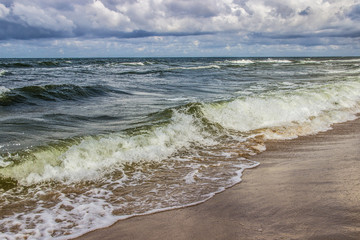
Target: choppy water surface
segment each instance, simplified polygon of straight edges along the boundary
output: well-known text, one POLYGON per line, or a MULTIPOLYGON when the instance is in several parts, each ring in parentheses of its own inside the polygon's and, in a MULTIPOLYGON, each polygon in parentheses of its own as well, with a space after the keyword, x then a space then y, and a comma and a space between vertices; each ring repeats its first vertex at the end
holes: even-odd
POLYGON ((267 139, 289 139, 328 130, 332 124, 356 118, 356 114, 360 112, 360 58, 161 58, 149 59, 121 59, 0 59, 0 239, 45 239, 52 238, 67 239, 97 228, 106 226, 130 216, 195 204, 207 200, 216 193, 241 181, 242 171, 260 164, 251 160, 251 156, 265 150, 267 139))

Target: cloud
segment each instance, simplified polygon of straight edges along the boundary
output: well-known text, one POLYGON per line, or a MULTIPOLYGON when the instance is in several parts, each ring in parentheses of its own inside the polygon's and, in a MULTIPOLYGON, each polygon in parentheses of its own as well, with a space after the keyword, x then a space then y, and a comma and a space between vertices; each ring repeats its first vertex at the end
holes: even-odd
POLYGON ((29 39, 50 38, 54 38, 58 37, 60 38, 67 37, 65 33, 41 27, 27 26, 22 24, 1 20, 0 21, 0 40, 20 39, 23 40, 29 39))
POLYGON ((14 16, 18 18, 20 23, 23 23, 24 26, 46 29, 57 32, 58 31, 71 32, 74 27, 75 27, 74 23, 59 12, 54 9, 42 9, 35 6, 30 6, 15 2, 11 10, 14 16))
POLYGON ((221 12, 221 8, 218 8, 219 4, 218 5, 216 1, 165 1, 166 11, 170 16, 179 17, 184 17, 205 18, 209 18, 217 16, 222 13, 221 12))
POLYGON ((8 15, 10 11, 9 9, 5 7, 6 6, 0 3, 0 19, 3 18, 4 18, 8 15))
POLYGON ((348 14, 349 17, 354 20, 360 20, 360 4, 352 6, 348 14))
POLYGON ((311 12, 311 7, 307 7, 307 8, 299 12, 299 15, 304 16, 308 16, 311 12))
MULTIPOLYGON (((49 39, 97 39, 101 38, 106 39, 113 38, 121 40, 130 39, 147 38, 156 43, 155 37, 171 39, 195 36, 200 36, 204 39, 212 35, 213 46, 221 45, 231 47, 237 44, 248 45, 255 44, 290 44, 308 46, 319 44, 325 44, 339 43, 341 39, 352 38, 356 39, 360 37, 360 0, 321 0, 317 1, 309 0, 299 1, 295 0, 179 0, 63 0, 3 0, 0 4, 0 41, 20 40, 49 39), (227 39, 235 44, 223 43, 223 39, 227 39)), ((206 47, 202 39, 199 49, 206 47)), ((189 42, 200 41, 194 37, 189 42)))

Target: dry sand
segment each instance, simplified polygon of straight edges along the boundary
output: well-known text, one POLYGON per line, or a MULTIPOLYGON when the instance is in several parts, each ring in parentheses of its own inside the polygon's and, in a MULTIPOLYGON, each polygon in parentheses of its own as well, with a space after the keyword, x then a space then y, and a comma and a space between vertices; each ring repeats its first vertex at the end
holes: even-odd
POLYGON ((262 164, 258 167, 244 172, 243 182, 217 195, 208 201, 196 206, 144 216, 135 217, 118 222, 111 227, 90 232, 78 239, 126 239, 228 239, 306 239, 333 240, 360 239, 360 120, 335 125, 333 130, 313 136, 300 137, 294 140, 273 142, 267 143, 267 151, 252 158, 262 164))

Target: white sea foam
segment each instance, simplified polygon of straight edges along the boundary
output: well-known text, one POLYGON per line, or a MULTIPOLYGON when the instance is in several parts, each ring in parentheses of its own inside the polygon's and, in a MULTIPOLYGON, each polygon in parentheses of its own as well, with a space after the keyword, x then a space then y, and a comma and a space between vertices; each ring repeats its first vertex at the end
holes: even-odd
MULTIPOLYGON (((0 170, 2 176, 11 177, 24 184, 30 184, 45 181, 66 181, 73 182, 99 178, 115 167, 119 168, 126 163, 147 162, 157 162, 165 160, 181 149, 191 148, 191 144, 210 145, 215 143, 212 137, 205 133, 200 125, 193 116, 175 111, 169 124, 156 127, 140 134, 133 136, 114 134, 98 138, 89 137, 67 149, 55 148, 33 151, 30 158, 17 165, 11 166, 6 159, 1 160, 9 166, 0 170)), ((261 94, 254 94, 227 102, 212 104, 203 104, 202 111, 207 120, 219 124, 225 128, 243 132, 250 132, 257 131, 269 138, 278 138, 283 139, 296 137, 302 135, 310 134, 329 129, 331 124, 351 119, 360 111, 359 100, 360 82, 356 80, 348 80, 340 82, 307 86, 302 88, 279 90, 275 92, 268 92, 261 94)))
POLYGON ((124 64, 122 65, 136 66, 142 66, 146 65, 142 62, 125 62, 121 64, 124 64))
POLYGON ((9 91, 11 90, 3 86, 0 86, 0 97, 1 95, 2 94, 7 92, 11 92, 9 91))
POLYGON ((116 134, 98 139, 89 137, 78 144, 71 147, 64 152, 58 149, 49 148, 48 150, 35 152, 32 155, 34 161, 26 161, 20 164, 0 170, 0 174, 6 177, 12 177, 24 184, 30 184, 39 182, 52 180, 59 181, 76 181, 99 178, 105 173, 115 167, 127 163, 146 161, 161 161, 166 159, 180 149, 185 148, 189 148, 192 143, 206 144, 210 145, 215 143, 211 139, 205 137, 195 122, 192 116, 176 112, 175 111, 171 124, 156 128, 149 132, 134 136, 116 135, 116 134))
MULTIPOLYGON (((94 227, 105 227, 115 222, 117 218, 112 215, 112 206, 106 202, 105 194, 111 194, 110 192, 95 188, 88 193, 89 194, 77 196, 77 198, 69 197, 62 193, 59 193, 59 203, 50 209, 44 207, 47 203, 41 200, 38 203, 38 207, 30 213, 18 213, 9 218, 0 220, 0 224, 9 228, 16 226, 18 230, 16 233, 9 230, 0 234, 1 239, 54 239, 56 238, 52 234, 60 229, 68 229, 67 234, 75 232, 86 233, 82 231, 89 229, 89 226, 94 227), (32 224, 36 224, 36 228, 31 227, 32 224), (74 230, 68 227, 74 225, 74 230)), ((34 195, 37 199, 46 193, 41 191, 34 195)), ((68 239, 69 236, 59 237, 57 239, 68 239)))
POLYGON ((301 135, 311 134, 328 129, 331 124, 348 120, 354 118, 355 114, 360 112, 360 81, 345 81, 340 83, 335 83, 315 86, 310 89, 306 88, 296 90, 286 91, 263 95, 239 98, 233 101, 225 103, 204 105, 203 110, 206 117, 212 121, 220 124, 226 128, 244 132, 248 132, 263 129, 267 131, 261 131, 269 138, 292 138, 301 135), (270 134, 273 130, 275 134, 270 134))
POLYGON ((328 69, 324 70, 325 73, 334 75, 339 74, 344 74, 348 75, 352 74, 356 74, 360 73, 360 68, 356 68, 358 69, 348 70, 350 69, 344 70, 340 70, 328 69))
MULTIPOLYGON (((262 135, 270 139, 285 139, 328 129, 332 123, 353 119, 360 110, 360 81, 354 78, 345 81, 314 84, 293 85, 292 82, 282 82, 278 84, 297 88, 289 90, 282 90, 270 84, 268 92, 265 84, 251 90, 252 95, 221 103, 205 103, 200 106, 206 122, 210 121, 227 129, 239 131, 239 135, 230 136, 230 141, 223 144, 217 143, 210 134, 203 130, 202 120, 196 119, 195 115, 191 115, 175 110, 168 124, 153 127, 134 135, 116 134, 99 137, 89 137, 70 147, 40 149, 31 153, 31 158, 13 166, 9 165, 5 157, 0 160, 0 174, 4 177, 12 177, 26 185, 46 181, 56 181, 48 188, 40 184, 25 188, 34 191, 23 199, 35 199, 37 203, 35 208, 10 215, 0 219, 0 239, 65 239, 77 236, 94 229, 108 226, 120 219, 197 204, 205 201, 226 188, 240 182, 243 171, 260 164, 238 156, 239 147, 248 140, 262 135), (129 163, 149 163, 163 164, 157 171, 170 171, 169 175, 161 175, 154 186, 153 171, 146 175, 146 171, 135 171, 127 176, 104 178, 89 187, 85 184, 74 192, 67 190, 80 180, 95 180, 116 169, 120 169, 129 163), (136 195, 136 190, 125 196, 118 188, 140 186, 143 182, 146 195, 136 195), (170 164, 184 163, 186 171, 176 176, 174 181, 167 185, 164 182, 171 178, 175 172, 181 172, 170 164), (130 214, 116 215, 114 211, 127 208, 136 210, 130 214), (176 155, 182 149, 187 155, 176 155), (56 198, 53 204, 50 195, 56 198), (196 188, 196 192, 185 192, 196 188), (201 193, 204 189, 209 191, 205 194, 201 193), (258 94, 254 89, 262 89, 258 94), (61 189, 65 180, 65 190, 61 189), (103 185, 95 187, 100 181, 103 185), (167 162, 163 160, 169 159, 175 160, 167 162), (180 185, 187 185, 184 189, 180 185)), ((257 153, 265 150, 265 144, 256 142, 249 147, 257 153)), ((13 190, 9 190, 2 195, 1 201, 6 202, 6 197, 13 190)), ((14 194, 20 201, 22 196, 14 194)))
MULTIPOLYGON (((3 157, 0 156, 0 167, 6 167, 10 165, 12 163, 10 162, 5 162, 3 157)), ((1 144, 0 147, 1 148, 2 148, 1 144)))
POLYGON ((186 184, 190 184, 195 182, 197 180, 195 180, 197 173, 198 175, 198 170, 195 170, 191 172, 186 175, 184 179, 186 184))
POLYGON ((360 59, 359 58, 355 58, 353 59, 332 59, 322 61, 324 62, 329 62, 342 63, 340 62, 347 63, 360 63, 360 59))
POLYGON ((6 70, 1 70, 0 68, 0 77, 5 75, 7 72, 6 70))
POLYGON ((254 62, 254 61, 246 59, 243 59, 239 60, 228 60, 224 61, 225 64, 238 65, 242 65, 253 64, 254 62))
POLYGON ((176 97, 174 98, 167 98, 166 101, 176 101, 174 102, 181 101, 188 101, 195 100, 195 97, 176 97))
POLYGON ((170 70, 175 70, 179 69, 184 70, 193 70, 208 69, 214 68, 217 69, 222 68, 218 65, 212 64, 214 65, 195 66, 191 67, 179 67, 173 68, 170 70))
MULTIPOLYGON (((1 239, 55 239, 67 239, 79 236, 94 229, 109 226, 118 220, 125 219, 134 216, 142 215, 194 205, 204 202, 212 197, 217 193, 221 192, 237 183, 241 181, 242 174, 244 170, 258 166, 257 162, 244 159, 238 159, 239 162, 244 161, 246 162, 233 165, 234 171, 231 178, 223 185, 216 188, 212 191, 202 196, 196 196, 197 200, 182 204, 176 201, 171 204, 172 199, 167 199, 161 198, 162 202, 169 201, 170 205, 166 207, 159 203, 149 210, 142 212, 134 212, 133 214, 117 216, 113 214, 114 210, 120 208, 126 208, 129 203, 126 199, 121 203, 122 196, 115 196, 111 190, 107 190, 103 188, 92 188, 83 194, 79 195, 73 194, 65 194, 60 192, 52 193, 52 196, 56 196, 57 203, 49 209, 47 200, 41 200, 43 196, 46 196, 47 192, 40 189, 34 189, 34 198, 37 199, 37 208, 29 212, 21 212, 0 220, 0 226, 4 231, 0 233, 1 239), (116 198, 117 204, 111 203, 111 198, 116 198), (11 231, 12 228, 17 228, 16 232, 11 231)), ((206 180, 206 176, 202 176, 197 169, 205 166, 199 163, 196 167, 193 163, 191 168, 196 170, 189 173, 184 179, 187 184, 192 184, 199 179, 206 180)), ((142 206, 144 199, 135 199, 137 209, 142 206)), ((159 189, 157 188, 149 192, 157 194, 159 189)), ((121 187, 120 183, 119 185, 113 185, 113 189, 121 187)), ((159 190, 163 191, 160 185, 159 190)), ((177 184, 176 189, 180 188, 177 184)), ((218 180, 214 177, 214 181, 218 180)))
POLYGON ((283 59, 273 59, 269 58, 265 60, 257 60, 257 62, 264 63, 276 63, 281 64, 281 63, 283 64, 288 63, 292 63, 292 61, 291 60, 283 59))

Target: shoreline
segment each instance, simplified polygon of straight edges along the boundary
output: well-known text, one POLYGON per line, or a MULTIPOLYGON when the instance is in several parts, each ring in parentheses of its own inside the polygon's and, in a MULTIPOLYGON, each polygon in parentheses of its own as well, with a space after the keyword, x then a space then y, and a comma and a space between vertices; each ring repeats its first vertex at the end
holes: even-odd
POLYGON ((359 119, 334 125, 332 130, 291 140, 279 141, 269 141, 265 144, 268 150, 250 158, 261 163, 259 167, 250 171, 245 171, 242 178, 242 182, 222 192, 205 202, 194 206, 134 217, 118 221, 110 227, 94 230, 75 239, 191 239, 359 239, 360 231, 360 123, 359 119))

